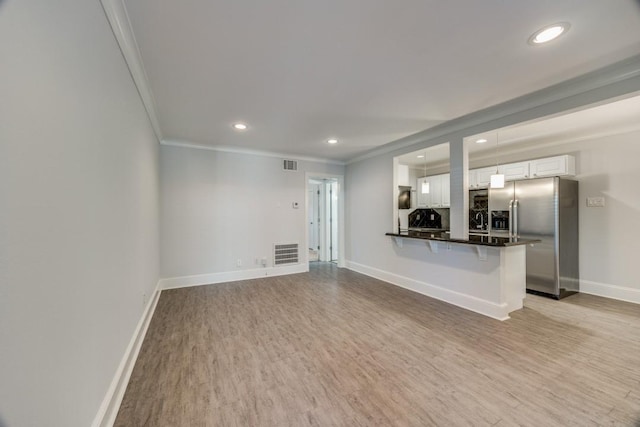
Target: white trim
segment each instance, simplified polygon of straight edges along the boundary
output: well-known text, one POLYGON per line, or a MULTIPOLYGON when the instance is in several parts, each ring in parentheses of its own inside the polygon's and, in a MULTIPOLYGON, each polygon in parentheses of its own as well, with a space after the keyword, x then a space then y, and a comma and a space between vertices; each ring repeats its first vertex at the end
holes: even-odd
POLYGON ((298 154, 282 153, 246 148, 232 147, 227 146, 205 145, 197 144, 185 141, 171 140, 162 140, 161 145, 171 146, 185 148, 189 148, 213 151, 225 152, 261 156, 265 157, 282 158, 319 163, 333 164, 343 166, 347 163, 335 160, 297 155, 298 154))
POLYGON ((357 272, 389 283, 404 288, 463 308, 501 321, 509 319, 509 308, 507 304, 498 304, 471 296, 463 294, 430 284, 361 264, 351 261, 347 261, 347 268, 357 272))
POLYGON ((327 179, 336 179, 338 182, 338 250, 338 261, 337 266, 340 268, 346 268, 345 253, 346 249, 345 238, 345 203, 346 205, 345 196, 344 175, 338 175, 322 173, 305 172, 305 213, 304 217, 305 243, 304 248, 305 254, 304 258, 308 264, 309 232, 309 228, 307 223, 309 204, 308 194, 309 190, 309 180, 314 178, 327 179))
POLYGON ((388 143, 348 160, 346 165, 420 144, 422 148, 440 137, 444 143, 456 132, 465 132, 469 135, 504 127, 528 121, 600 102, 639 90, 640 72, 640 55, 635 56, 600 69, 507 101, 497 105, 473 112, 464 116, 447 121, 425 130, 388 143), (470 130, 475 127, 482 128, 470 130))
POLYGON ((158 117, 155 101, 144 66, 139 48, 135 38, 129 17, 125 6, 123 0, 101 0, 102 6, 132 77, 134 84, 137 89, 154 131, 158 140, 162 141, 162 134, 158 117))
POLYGON ((294 265, 245 270, 231 271, 206 274, 166 278, 160 280, 159 285, 160 289, 164 290, 205 285, 229 282, 284 275, 309 272, 308 264, 304 263, 300 263, 294 265))
POLYGON ((149 325, 155 311, 160 294, 160 283, 159 281, 147 305, 127 347, 112 381, 93 422, 91 427, 111 427, 114 423, 119 409, 136 361, 149 325))
POLYGON ((608 284, 585 280, 580 280, 580 292, 593 295, 629 302, 633 303, 640 304, 640 289, 633 288, 608 284))

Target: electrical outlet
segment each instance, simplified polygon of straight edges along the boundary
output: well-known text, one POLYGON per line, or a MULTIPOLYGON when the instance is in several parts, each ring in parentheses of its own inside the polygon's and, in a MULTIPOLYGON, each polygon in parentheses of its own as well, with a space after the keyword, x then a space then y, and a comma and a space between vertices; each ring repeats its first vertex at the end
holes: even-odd
POLYGON ((242 265, 242 261, 241 259, 237 259, 236 265, 237 267, 241 267, 242 265))
POLYGON ((605 198, 603 197, 588 197, 587 200, 587 207, 604 207, 605 205, 605 198))
POLYGON ((263 257, 261 261, 262 266, 265 267, 267 266, 267 258, 265 257, 263 257))
POLYGON ((143 293, 142 300, 142 305, 145 306, 148 302, 148 298, 147 293, 143 293))

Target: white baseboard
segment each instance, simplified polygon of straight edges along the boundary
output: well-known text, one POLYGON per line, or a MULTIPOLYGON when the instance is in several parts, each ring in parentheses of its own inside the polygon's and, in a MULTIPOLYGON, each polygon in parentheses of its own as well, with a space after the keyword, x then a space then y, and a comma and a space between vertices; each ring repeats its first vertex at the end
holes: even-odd
POLYGON ((268 277, 299 273, 303 273, 309 271, 308 263, 303 263, 299 264, 247 270, 243 270, 179 277, 161 279, 159 283, 160 289, 171 289, 204 285, 268 277))
POLYGON ((594 295, 618 300, 640 304, 640 289, 631 288, 585 280, 580 280, 580 292, 594 295))
POLYGON ((91 427, 109 427, 113 426, 136 361, 150 322, 158 302, 161 291, 160 287, 159 281, 146 307, 123 356, 113 379, 96 416, 91 427))
POLYGON ((466 309, 499 320, 504 320, 509 319, 509 310, 507 304, 498 304, 488 301, 423 282, 351 261, 347 261, 346 264, 348 269, 392 284, 407 289, 466 309))

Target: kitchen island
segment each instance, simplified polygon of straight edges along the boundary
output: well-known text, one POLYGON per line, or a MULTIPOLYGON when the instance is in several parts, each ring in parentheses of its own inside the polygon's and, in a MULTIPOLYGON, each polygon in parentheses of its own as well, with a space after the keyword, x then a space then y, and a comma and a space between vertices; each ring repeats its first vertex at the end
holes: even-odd
POLYGON ((421 257, 425 264, 425 270, 420 272, 424 279, 420 281, 414 280, 394 280, 395 284, 412 290, 500 320, 507 320, 510 313, 523 307, 523 300, 526 294, 526 246, 539 242, 539 240, 495 237, 487 235, 470 235, 468 239, 451 238, 449 233, 434 231, 405 231, 398 233, 385 233, 395 241, 395 249, 400 257, 405 256, 411 258, 421 257))
POLYGON ((491 236, 487 234, 483 235, 477 234, 470 234, 468 239, 458 239, 450 237, 449 232, 437 231, 414 231, 411 230, 398 233, 387 233, 385 235, 400 238, 405 238, 446 242, 485 246, 500 247, 506 247, 532 244, 540 242, 540 240, 523 239, 491 236))

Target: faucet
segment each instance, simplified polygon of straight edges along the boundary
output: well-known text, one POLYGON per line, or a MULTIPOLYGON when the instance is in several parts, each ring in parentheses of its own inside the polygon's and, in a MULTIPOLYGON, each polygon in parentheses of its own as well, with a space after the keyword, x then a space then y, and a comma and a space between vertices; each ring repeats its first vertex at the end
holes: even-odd
POLYGON ((477 222, 478 218, 479 215, 480 219, 480 229, 484 229, 485 224, 484 219, 484 214, 483 216, 482 212, 477 212, 475 216, 475 219, 477 222))

